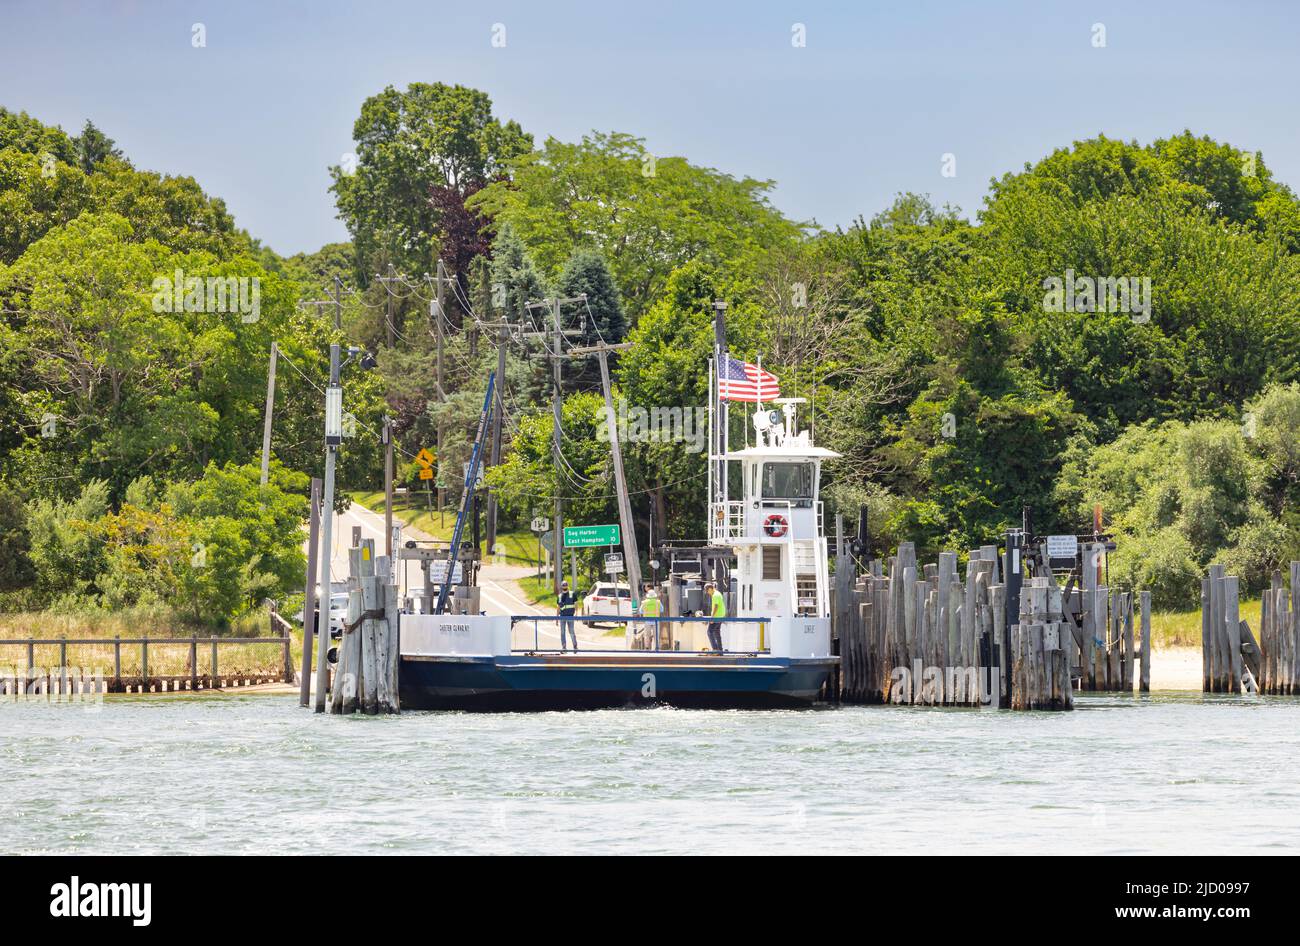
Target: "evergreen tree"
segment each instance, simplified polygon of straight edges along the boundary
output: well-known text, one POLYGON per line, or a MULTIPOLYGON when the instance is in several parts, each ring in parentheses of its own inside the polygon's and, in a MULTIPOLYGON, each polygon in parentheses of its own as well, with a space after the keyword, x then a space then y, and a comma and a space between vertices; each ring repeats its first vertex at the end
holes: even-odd
MULTIPOLYGON (((565 298, 586 295, 586 303, 570 304, 576 311, 566 323, 570 325, 580 324, 583 331, 580 344, 590 346, 600 343, 615 344, 622 341, 626 334, 626 322, 621 296, 607 262, 601 253, 592 249, 579 249, 568 260, 559 278, 557 293, 565 298)), ((566 373, 565 387, 573 390, 600 389, 599 365, 593 357, 575 362, 571 372, 566 373)))
POLYGON ((510 323, 526 327, 538 317, 529 314, 526 303, 541 301, 546 295, 546 285, 541 275, 528 255, 524 245, 512 226, 504 225, 494 244, 491 278, 494 309, 510 323))
POLYGON ((76 150, 77 162, 82 171, 88 174, 93 172, 101 163, 109 158, 122 159, 122 152, 115 147, 115 142, 96 127, 91 121, 87 120, 80 136, 72 139, 76 150))

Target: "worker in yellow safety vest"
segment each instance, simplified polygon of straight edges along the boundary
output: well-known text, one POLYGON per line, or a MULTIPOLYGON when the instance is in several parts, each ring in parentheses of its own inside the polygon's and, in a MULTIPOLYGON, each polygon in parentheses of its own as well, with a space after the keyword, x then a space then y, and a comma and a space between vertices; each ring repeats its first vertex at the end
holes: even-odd
POLYGON ((723 653, 722 636, 722 626, 719 620, 727 617, 725 598, 712 581, 705 585, 706 596, 710 599, 710 617, 714 619, 708 625, 707 630, 710 646, 719 653, 723 653))
MULTIPOLYGON (((661 603, 654 588, 651 586, 646 588, 639 609, 639 615, 643 618, 657 618, 661 616, 661 603)), ((653 622, 645 625, 644 630, 648 641, 654 640, 658 630, 658 622, 653 622)))

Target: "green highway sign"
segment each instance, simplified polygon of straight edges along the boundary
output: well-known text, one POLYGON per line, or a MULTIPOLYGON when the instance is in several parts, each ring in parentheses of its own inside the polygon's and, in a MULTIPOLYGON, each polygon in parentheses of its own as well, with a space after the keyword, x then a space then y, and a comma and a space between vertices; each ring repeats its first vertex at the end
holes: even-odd
POLYGON ((563 543, 565 548, 572 548, 606 546, 620 544, 620 528, 617 524, 606 525, 565 527, 563 531, 563 543))

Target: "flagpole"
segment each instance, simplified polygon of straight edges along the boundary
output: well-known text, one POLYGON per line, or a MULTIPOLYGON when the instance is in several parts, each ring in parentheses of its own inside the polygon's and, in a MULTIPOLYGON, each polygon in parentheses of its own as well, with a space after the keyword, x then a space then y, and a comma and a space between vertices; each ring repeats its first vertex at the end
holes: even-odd
POLYGON ((713 475, 714 430, 715 382, 715 375, 716 355, 714 359, 710 359, 709 368, 709 395, 708 412, 709 456, 707 465, 708 469, 708 497, 707 502, 710 527, 710 542, 712 531, 713 475))

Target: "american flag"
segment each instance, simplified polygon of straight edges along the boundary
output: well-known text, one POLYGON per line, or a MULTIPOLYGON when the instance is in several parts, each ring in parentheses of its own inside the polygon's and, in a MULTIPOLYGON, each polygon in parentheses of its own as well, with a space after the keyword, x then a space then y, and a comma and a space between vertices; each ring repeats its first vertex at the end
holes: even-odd
POLYGON ((736 401, 748 402, 771 401, 779 397, 780 393, 778 380, 775 376, 753 364, 738 361, 728 354, 724 356, 723 366, 718 377, 718 394, 720 398, 736 401))

